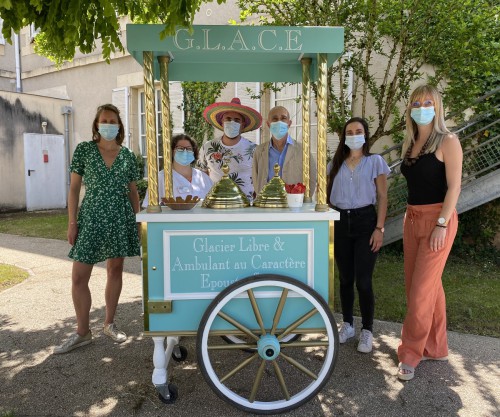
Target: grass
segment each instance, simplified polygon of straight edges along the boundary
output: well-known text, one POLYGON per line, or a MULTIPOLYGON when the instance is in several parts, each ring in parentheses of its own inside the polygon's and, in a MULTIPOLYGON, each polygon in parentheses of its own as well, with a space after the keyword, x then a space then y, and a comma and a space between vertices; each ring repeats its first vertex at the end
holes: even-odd
MULTIPOLYGON (((458 332, 500 337, 500 272, 498 266, 489 261, 464 260, 457 257, 451 256, 447 263, 443 277, 443 284, 446 292, 448 329, 458 332)), ((392 251, 384 251, 385 247, 378 258, 373 279, 376 302, 375 319, 399 322, 403 322, 406 310, 403 267, 403 256, 392 251)), ((66 211, 47 211, 43 212, 0 214, 0 233, 12 234, 66 240, 67 216, 66 211)), ((336 311, 340 312, 339 289, 338 279, 335 279, 335 303, 336 311)), ((355 305, 355 314, 359 316, 359 309, 355 305)), ((0 268, 0 277, 4 275, 0 268)), ((335 276, 339 277, 336 270, 335 276)))
POLYGON ((13 234, 23 236, 47 238, 53 239, 66 240, 67 232, 67 225, 68 219, 66 210, 52 210, 48 211, 28 212, 0 213, 0 233, 13 234))
POLYGON ((22 269, 18 268, 14 266, 4 264, 0 264, 0 292, 15 285, 25 280, 29 276, 28 272, 22 269))
MULTIPOLYGON (((500 274, 499 267, 489 262, 478 263, 471 260, 467 262, 457 257, 451 256, 448 260, 442 279, 446 297, 448 329, 459 332, 490 336, 500 337, 500 274)), ((373 280, 376 303, 375 308, 375 318, 377 319, 403 323, 406 311, 403 264, 403 256, 381 251, 376 265, 373 280)), ((335 287, 335 309, 340 310, 339 289, 339 282, 336 278, 335 287)), ((360 316, 359 307, 355 305, 354 314, 360 316)))

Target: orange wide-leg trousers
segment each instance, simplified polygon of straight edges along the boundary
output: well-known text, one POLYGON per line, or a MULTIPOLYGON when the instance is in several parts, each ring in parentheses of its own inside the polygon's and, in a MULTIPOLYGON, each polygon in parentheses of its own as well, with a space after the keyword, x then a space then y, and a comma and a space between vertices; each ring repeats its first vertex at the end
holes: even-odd
POLYGON ((407 305, 407 312, 402 329, 401 342, 398 348, 398 355, 399 361, 413 367, 417 366, 423 356, 438 358, 448 356, 448 350, 446 326, 446 311, 445 296, 442 284, 442 274, 458 228, 458 218, 456 210, 452 215, 447 226, 445 245, 440 251, 433 252, 430 247, 430 236, 435 227, 442 207, 442 203, 426 205, 408 206, 404 221, 404 231, 403 235, 404 255, 405 286, 407 305))

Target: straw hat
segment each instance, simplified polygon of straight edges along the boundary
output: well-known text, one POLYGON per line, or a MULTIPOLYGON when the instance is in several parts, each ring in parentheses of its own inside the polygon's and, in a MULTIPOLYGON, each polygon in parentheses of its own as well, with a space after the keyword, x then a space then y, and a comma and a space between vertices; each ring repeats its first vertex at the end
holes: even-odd
POLYGON ((241 105, 240 98, 234 98, 229 102, 221 102, 212 104, 205 108, 203 115, 208 122, 219 130, 224 130, 222 123, 223 115, 228 112, 237 112, 242 116, 244 120, 242 132, 246 132, 254 130, 260 127, 262 122, 262 117, 259 112, 247 106, 241 105))

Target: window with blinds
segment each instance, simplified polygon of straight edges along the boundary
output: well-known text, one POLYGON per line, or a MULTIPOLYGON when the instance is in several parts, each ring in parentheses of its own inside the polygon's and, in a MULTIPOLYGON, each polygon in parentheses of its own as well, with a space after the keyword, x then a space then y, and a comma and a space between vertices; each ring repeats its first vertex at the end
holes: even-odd
MULTIPOLYGON (((275 84, 279 91, 271 92, 271 108, 280 105, 288 109, 292 122, 291 127, 289 131, 291 136, 298 141, 302 141, 302 106, 301 102, 302 90, 302 84, 275 84)), ((313 93, 311 91, 310 104, 310 139, 311 153, 315 155, 317 152, 317 108, 313 93)), ((336 150, 339 142, 338 134, 327 133, 327 150, 331 157, 336 150)), ((340 95, 340 81, 338 75, 334 75, 333 82, 335 93, 340 95)), ((350 73, 348 87, 348 96, 352 98, 352 75, 350 73)))
MULTIPOLYGON (((253 82, 234 82, 234 93, 233 97, 238 97, 243 105, 250 107, 260 112, 261 110, 261 106, 260 99, 252 98, 252 95, 257 95, 260 90, 260 84, 253 82)), ((256 130, 249 132, 244 133, 242 136, 251 141, 257 144, 261 144, 261 129, 256 129, 256 130)), ((264 120, 266 119, 266 115, 262 115, 264 120)))
MULTIPOLYGON (((170 108, 172 129, 173 135, 183 133, 183 114, 181 106, 183 98, 181 82, 169 82, 170 108)), ((157 156, 159 170, 163 169, 162 125, 161 104, 161 91, 159 87, 155 91, 155 105, 156 117, 155 117, 157 137, 157 156)), ((145 163, 145 167, 147 166, 146 161, 147 157, 146 152, 146 128, 145 105, 145 99, 144 92, 142 89, 139 93, 139 107, 138 111, 139 121, 139 149, 143 158, 145 163)), ((145 171, 145 176, 148 174, 145 171)))

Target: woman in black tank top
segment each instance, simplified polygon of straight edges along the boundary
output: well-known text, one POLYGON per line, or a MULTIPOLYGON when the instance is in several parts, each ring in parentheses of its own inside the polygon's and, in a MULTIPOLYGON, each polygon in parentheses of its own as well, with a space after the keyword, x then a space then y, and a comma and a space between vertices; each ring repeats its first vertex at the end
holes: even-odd
POLYGON ((403 160, 401 171, 407 180, 408 190, 408 204, 404 222, 404 253, 405 287, 407 303, 407 312, 402 331, 401 341, 398 351, 399 364, 398 377, 403 380, 413 379, 416 366, 423 360, 447 360, 448 350, 446 328, 446 311, 444 291, 441 280, 443 270, 457 231, 458 223, 456 208, 461 185, 462 161, 462 150, 458 138, 446 128, 441 96, 435 87, 425 85, 418 88, 412 93, 406 113, 406 136, 402 151, 403 160))

